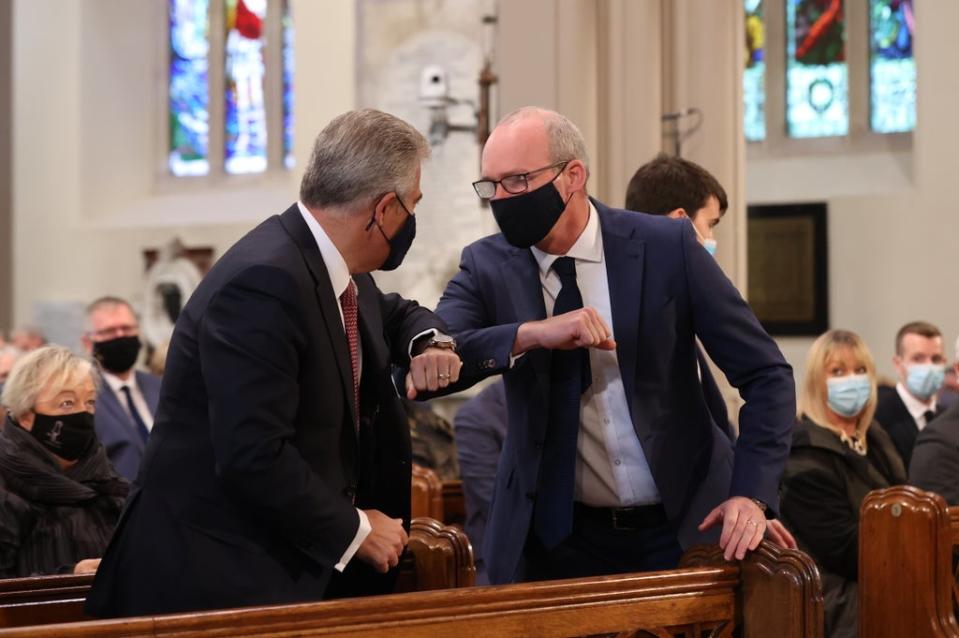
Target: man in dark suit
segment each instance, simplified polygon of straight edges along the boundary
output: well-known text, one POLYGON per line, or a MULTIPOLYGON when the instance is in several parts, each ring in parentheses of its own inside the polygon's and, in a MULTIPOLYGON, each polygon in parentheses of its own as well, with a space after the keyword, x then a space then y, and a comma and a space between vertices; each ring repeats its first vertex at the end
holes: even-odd
POLYGON ((959 506, 959 403, 953 405, 938 416, 917 435, 909 469, 909 484, 925 490, 936 492, 945 498, 950 506, 959 506))
POLYGON ((458 378, 460 363, 442 322, 427 310, 394 294, 382 294, 367 272, 398 267, 415 234, 414 208, 420 197, 420 164, 429 152, 427 141, 407 123, 379 111, 361 110, 336 117, 318 136, 301 185, 300 200, 279 216, 269 218, 236 243, 209 272, 180 315, 172 338, 155 425, 142 467, 86 603, 89 612, 98 616, 125 616, 303 601, 390 591, 407 537, 410 501, 410 438, 390 373, 391 365, 409 366, 407 396, 414 399, 417 390, 439 390, 458 378))
POLYGON ((482 154, 483 178, 473 185, 489 202, 502 232, 464 248, 459 272, 450 282, 436 311, 456 334, 465 363, 459 388, 491 374, 504 373, 509 422, 483 550, 491 583, 556 578, 675 567, 684 546, 717 535, 716 524, 723 523, 719 540, 727 558, 740 557, 758 545, 777 506, 777 491, 795 417, 795 396, 791 368, 712 257, 698 244, 689 223, 612 209, 586 196, 588 161, 581 133, 565 117, 549 111, 527 107, 509 115, 495 128, 482 154), (701 391, 696 362, 696 336, 745 399, 735 451, 729 437, 712 421, 701 391))
POLYGON ((473 545, 478 584, 488 584, 485 563, 482 552, 483 539, 488 519, 497 468, 507 431, 507 411, 504 385, 501 379, 497 380, 460 406, 454 417, 454 433, 466 508, 465 532, 473 545))
POLYGON ((898 377, 896 387, 880 386, 878 390, 878 401, 875 417, 890 436, 906 468, 910 468, 912 451, 918 434, 941 412, 937 403, 937 394, 944 382, 946 360, 941 333, 937 327, 927 322, 919 321, 906 324, 898 332, 896 338, 896 352, 893 361, 898 377))
POLYGON ((83 345, 99 364, 101 383, 97 398, 96 431, 107 452, 109 459, 118 473, 131 481, 135 480, 153 422, 160 394, 161 378, 134 368, 141 348, 138 319, 129 303, 118 297, 102 297, 90 304, 86 311, 87 329, 82 338, 83 345))

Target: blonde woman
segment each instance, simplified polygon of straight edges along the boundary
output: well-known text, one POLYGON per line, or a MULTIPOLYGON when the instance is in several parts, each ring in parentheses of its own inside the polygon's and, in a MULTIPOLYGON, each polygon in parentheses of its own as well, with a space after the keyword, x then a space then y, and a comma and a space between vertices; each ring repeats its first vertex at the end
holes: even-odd
POLYGON ((856 636, 859 508, 868 491, 906 482, 905 470, 889 436, 874 419, 877 392, 874 360, 862 340, 851 331, 833 330, 820 336, 813 344, 808 356, 799 402, 799 422, 794 432, 792 448, 781 483, 781 510, 784 523, 794 534, 800 547, 816 560, 822 571, 826 636, 856 636))
POLYGON ((91 364, 61 346, 46 346, 26 354, 16 363, 4 387, 0 401, 7 412, 0 435, 0 577, 15 577, 41 574, 94 571, 114 529, 128 489, 128 483, 115 473, 95 433, 94 424, 96 385, 91 364))

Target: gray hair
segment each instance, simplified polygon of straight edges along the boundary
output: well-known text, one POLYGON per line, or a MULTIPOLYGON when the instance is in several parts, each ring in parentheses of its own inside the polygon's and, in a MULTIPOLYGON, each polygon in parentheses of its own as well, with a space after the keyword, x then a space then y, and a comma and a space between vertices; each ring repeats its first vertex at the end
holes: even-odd
POLYGON ((497 126, 509 125, 525 119, 533 118, 541 120, 545 127, 549 143, 549 151, 550 161, 554 163, 576 159, 581 161, 589 173, 589 159, 585 141, 581 132, 575 124, 563 115, 554 111, 533 106, 527 106, 516 109, 502 118, 497 126))
POLYGON ((85 310, 87 331, 92 330, 92 323, 91 319, 93 314, 102 309, 111 309, 122 306, 127 308, 138 323, 140 318, 131 304, 126 300, 122 298, 114 296, 103 296, 95 300, 88 305, 85 310))
POLYGON ((415 128, 395 116, 373 109, 362 109, 345 113, 332 120, 317 137, 300 186, 300 200, 308 207, 331 207, 353 210, 384 194, 394 191, 405 197, 413 187, 416 171, 422 161, 429 156, 430 148, 428 142, 415 128))
POLYGON ((17 361, 4 385, 0 402, 10 413, 16 419, 32 411, 40 394, 48 385, 57 393, 75 385, 84 377, 89 375, 97 384, 97 379, 90 361, 61 346, 49 345, 34 350, 24 355, 17 361))

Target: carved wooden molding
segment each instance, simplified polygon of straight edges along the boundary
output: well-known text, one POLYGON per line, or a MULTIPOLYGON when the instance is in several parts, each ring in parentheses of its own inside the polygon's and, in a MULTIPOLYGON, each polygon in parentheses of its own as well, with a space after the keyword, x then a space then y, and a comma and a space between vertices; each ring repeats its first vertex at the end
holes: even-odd
POLYGON ((954 611, 955 581, 952 564, 955 531, 951 527, 952 516, 942 496, 908 486, 900 486, 871 492, 863 502, 860 512, 859 549, 859 626, 861 635, 879 638, 905 636, 920 638, 926 636, 959 636, 959 628, 954 611))
POLYGON ((746 638, 772 636, 783 638, 794 636, 823 636, 823 604, 821 578, 814 560, 802 551, 785 549, 764 540, 756 550, 749 553, 744 560, 731 563, 724 560, 722 550, 716 545, 699 545, 691 548, 683 555, 681 567, 696 567, 738 564, 742 581, 737 609, 743 610, 742 617, 736 620, 743 626, 743 634, 746 638))

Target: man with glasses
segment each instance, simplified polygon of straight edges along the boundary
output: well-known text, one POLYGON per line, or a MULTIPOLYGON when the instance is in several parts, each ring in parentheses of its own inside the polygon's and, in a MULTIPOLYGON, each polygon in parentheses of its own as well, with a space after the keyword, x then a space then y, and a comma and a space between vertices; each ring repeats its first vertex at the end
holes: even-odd
POLYGON ((459 271, 449 283, 437 309, 457 339, 464 366, 453 392, 493 374, 503 373, 509 422, 483 547, 490 583, 562 578, 675 567, 685 546, 717 536, 728 560, 758 546, 778 505, 777 491, 795 417, 795 395, 791 368, 714 260, 701 248, 689 223, 612 209, 587 196, 588 158, 580 131, 561 114, 530 107, 509 114, 493 131, 482 153, 483 178, 473 184, 478 196, 488 199, 501 232, 464 248, 459 271), (696 336, 745 399, 736 446, 712 421, 698 384, 696 336))
POLYGON ((87 328, 82 338, 83 345, 98 363, 103 381, 98 393, 95 426, 110 459, 118 473, 131 481, 135 479, 153 423, 160 393, 161 379, 154 375, 134 369, 141 348, 138 320, 129 302, 117 297, 102 297, 89 305, 86 312, 87 328))

